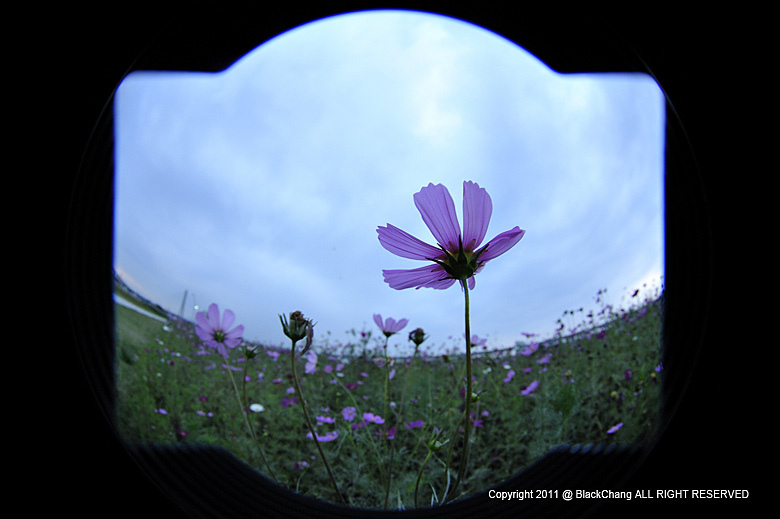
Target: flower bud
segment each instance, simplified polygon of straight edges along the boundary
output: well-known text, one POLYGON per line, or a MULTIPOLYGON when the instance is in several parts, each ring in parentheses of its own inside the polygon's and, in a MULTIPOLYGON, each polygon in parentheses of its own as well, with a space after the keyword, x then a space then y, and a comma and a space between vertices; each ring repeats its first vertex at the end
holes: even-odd
POLYGON ((428 449, 433 452, 438 452, 445 445, 449 442, 449 440, 441 441, 439 439, 440 433, 434 436, 427 444, 428 449))
POLYGON ((427 339, 422 328, 418 328, 409 333, 409 340, 415 343, 416 347, 418 347, 427 339))
POLYGON ((279 315, 283 328, 283 333, 295 343, 301 339, 306 338, 306 345, 299 355, 303 355, 307 352, 311 345, 313 337, 313 324, 310 319, 306 319, 300 311, 295 311, 290 314, 289 322, 284 315, 279 315))

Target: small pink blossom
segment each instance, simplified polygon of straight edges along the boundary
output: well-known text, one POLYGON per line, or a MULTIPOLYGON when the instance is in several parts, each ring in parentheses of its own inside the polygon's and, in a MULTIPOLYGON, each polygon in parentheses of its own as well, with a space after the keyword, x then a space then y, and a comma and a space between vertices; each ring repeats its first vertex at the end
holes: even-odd
POLYGON ((389 337, 403 329, 408 323, 408 319, 401 319, 397 322, 392 318, 388 318, 383 322, 382 318, 380 314, 374 314, 373 317, 374 321, 377 325, 387 337, 389 337))
POLYGON ((369 423, 382 424, 384 423, 384 419, 380 416, 369 412, 370 413, 363 413, 363 420, 369 423))
POLYGON ((548 353, 541 358, 537 360, 537 363, 540 364, 548 364, 550 361, 551 357, 552 356, 548 353))
POLYGON ((521 393, 523 396, 528 395, 532 392, 537 388, 539 384, 539 380, 534 380, 534 381, 530 383, 527 387, 522 390, 521 393))
POLYGON ((532 354, 538 350, 539 344, 537 343, 531 343, 523 348, 520 353, 525 356, 528 356, 532 354))
POLYGON ((342 410, 342 415, 345 421, 353 421, 356 415, 356 408, 354 407, 347 407, 342 410))
POLYGON ((405 428, 410 429, 421 428, 425 425, 423 420, 415 420, 417 421, 412 421, 408 424, 405 425, 405 428))
POLYGON ((317 358, 317 354, 313 350, 309 350, 307 354, 307 361, 305 365, 304 372, 307 374, 313 374, 316 370, 317 358))
MULTIPOLYGON (((329 442, 334 440, 338 438, 338 431, 331 431, 323 435, 317 434, 316 437, 319 442, 329 442)), ((311 431, 305 436, 311 439, 312 437, 311 431)))

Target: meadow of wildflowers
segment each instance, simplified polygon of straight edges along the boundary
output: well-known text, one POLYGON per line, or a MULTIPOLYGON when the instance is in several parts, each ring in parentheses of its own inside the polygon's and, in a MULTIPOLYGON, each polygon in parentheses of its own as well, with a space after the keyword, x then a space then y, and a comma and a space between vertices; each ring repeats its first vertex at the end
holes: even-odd
POLYGON ((424 323, 415 323, 413 316, 374 316, 375 329, 352 331, 354 341, 332 343, 328 336, 306 326, 294 353, 281 325, 277 344, 232 343, 241 318, 216 308, 194 323, 173 318, 164 323, 116 305, 117 428, 128 443, 203 443, 223 447, 272 480, 296 492, 355 507, 380 508, 408 508, 430 506, 492 487, 534 462, 556 445, 581 443, 652 442, 661 421, 661 358, 662 292, 639 301, 635 291, 618 307, 607 303, 604 291, 595 295, 600 311, 568 310, 560 317, 557 337, 536 343, 533 336, 522 335, 514 345, 488 349, 483 338, 469 336, 473 350, 472 381, 475 392, 467 422, 470 426, 469 469, 454 492, 453 488, 463 450, 466 398, 464 341, 425 336, 424 323), (408 357, 388 358, 386 344, 408 344, 408 357), (305 419, 300 400, 304 398, 309 419, 305 419))
POLYGON ((617 310, 604 303, 602 291, 596 296, 603 309, 578 317, 575 311, 564 312, 556 338, 543 342, 518 343, 492 352, 470 329, 469 291, 475 289, 475 277, 487 263, 514 248, 526 233, 517 226, 483 243, 492 213, 492 201, 486 190, 472 181, 463 182, 462 229, 447 187, 430 183, 414 195, 414 203, 437 243, 435 247, 389 224, 377 228, 380 245, 395 255, 428 263, 410 270, 383 270, 384 279, 393 290, 424 287, 445 290, 458 283, 464 298, 464 344, 451 344, 446 352, 424 333, 424 323, 413 323, 413 316, 372 317, 383 338, 363 329, 359 346, 315 341, 315 322, 299 310, 280 316, 280 333, 290 341, 271 345, 246 342, 235 312, 214 303, 192 323, 173 319, 160 328, 159 322, 117 306, 118 389, 117 422, 122 437, 131 442, 202 442, 224 447, 277 483, 299 492, 337 503, 365 508, 403 508, 439 505, 497 484, 560 444, 649 440, 657 429, 660 409, 659 386, 662 309, 661 296, 617 310), (400 359, 388 356, 389 340, 412 343, 413 354, 400 359))

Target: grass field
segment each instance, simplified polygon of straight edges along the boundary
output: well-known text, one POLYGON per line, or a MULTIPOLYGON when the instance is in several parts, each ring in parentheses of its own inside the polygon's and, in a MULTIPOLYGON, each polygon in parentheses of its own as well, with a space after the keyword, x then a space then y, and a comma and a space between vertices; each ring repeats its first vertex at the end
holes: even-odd
MULTIPOLYGON (((474 349, 472 380, 479 399, 472 404, 471 441, 466 476, 456 490, 448 489, 447 466, 453 477, 460 465, 465 385, 464 342, 445 344, 431 336, 411 359, 384 359, 384 336, 377 330, 353 331, 355 341, 334 344, 315 336, 312 350, 317 357, 306 355, 295 360, 301 390, 335 481, 350 506, 373 508, 410 508, 427 506, 442 499, 468 495, 501 482, 561 444, 653 441, 660 425, 662 296, 657 293, 642 302, 628 293, 619 307, 607 304, 603 291, 596 295, 599 312, 565 311, 560 320, 560 336, 540 344, 525 340, 493 354, 474 349), (427 446, 437 430, 443 447, 432 452, 427 446)), ((338 500, 318 450, 309 432, 293 383, 289 342, 280 331, 280 341, 274 346, 245 343, 232 350, 228 360, 203 345, 194 332, 194 324, 181 320, 158 321, 116 304, 116 332, 117 428, 127 442, 171 443, 180 442, 205 443, 223 447, 270 478, 294 491, 334 502, 338 500)), ((406 344, 410 328, 390 337, 390 343, 406 344)))

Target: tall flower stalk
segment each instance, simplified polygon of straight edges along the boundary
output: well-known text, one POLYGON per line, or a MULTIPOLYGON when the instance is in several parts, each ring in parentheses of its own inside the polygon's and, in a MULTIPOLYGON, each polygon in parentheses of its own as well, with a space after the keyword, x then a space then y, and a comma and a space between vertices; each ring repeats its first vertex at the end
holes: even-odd
POLYGON ((422 288, 447 289, 457 282, 461 285, 465 299, 466 357, 467 378, 463 454, 455 487, 465 479, 470 439, 470 429, 469 416, 473 395, 471 375, 471 338, 469 318, 469 290, 475 289, 475 275, 481 271, 487 263, 506 252, 519 242, 526 232, 517 226, 498 235, 482 246, 492 214, 492 200, 484 188, 471 181, 463 181, 463 214, 464 224, 462 230, 456 214, 455 205, 446 187, 430 183, 413 196, 414 202, 424 222, 436 240, 437 246, 430 245, 398 228, 389 224, 377 227, 378 239, 384 248, 400 257, 430 262, 423 267, 403 270, 383 270, 384 281, 393 289, 422 288))
POLYGON ((226 308, 220 319, 219 306, 213 302, 209 307, 207 314, 197 313, 196 318, 197 323, 195 331, 199 338, 207 345, 217 350, 217 352, 225 358, 225 365, 231 381, 241 411, 252 438, 257 446, 269 474, 276 481, 275 476, 267 460, 265 453, 256 437, 254 429, 247 415, 247 408, 245 398, 243 404, 232 373, 232 367, 229 363, 229 350, 235 348, 242 340, 244 325, 239 325, 231 329, 232 325, 235 321, 235 313, 226 308))
POLYGON ((336 494, 341 502, 346 505, 346 501, 340 492, 324 452, 321 446, 308 412, 307 406, 302 394, 295 364, 296 356, 296 345, 299 340, 306 339, 305 345, 299 356, 303 356, 311 347, 313 335, 313 323, 308 319, 304 318, 303 314, 299 311, 295 311, 290 314, 289 322, 284 315, 279 315, 283 328, 284 334, 292 340, 291 353, 291 368, 294 382, 298 398, 302 408, 307 425, 325 466, 330 480, 336 494))
MULTIPOLYGON (((393 335, 401 330, 408 324, 408 320, 404 318, 396 322, 393 318, 388 318, 384 322, 380 314, 374 314, 373 317, 375 322, 380 328, 385 336, 384 355, 385 370, 384 411, 384 416, 388 416, 387 412, 389 396, 390 364, 387 352, 389 338, 393 335)), ((390 442, 389 448, 390 450, 390 456, 387 468, 386 487, 384 507, 387 508, 392 477, 392 470, 394 458, 394 442, 390 442)), ((400 426, 400 417, 397 421, 397 426, 400 426)))
MULTIPOLYGON (((272 478, 275 482, 277 481, 275 475, 268 462, 264 451, 257 437, 254 427, 248 417, 247 410, 249 406, 247 398, 246 383, 249 362, 247 362, 244 369, 242 383, 243 407, 242 407, 245 419, 250 431, 252 437, 260 453, 264 463, 268 470, 272 478)), ((247 361, 253 359, 256 355, 256 351, 253 349, 246 348, 247 361)), ((235 389, 235 383, 231 372, 231 378, 235 389)))
MULTIPOLYGON (((465 476, 466 466, 467 468, 470 440, 471 422, 469 418, 471 415, 471 404, 474 398, 472 383, 471 341, 469 310, 470 305, 469 300, 469 289, 468 284, 465 280, 461 280, 465 301, 465 324, 466 346, 466 392, 465 396, 464 427, 464 441, 463 454, 456 481, 451 491, 451 496, 455 496, 455 491, 465 476)), ((444 495, 442 502, 446 500, 444 495)))

